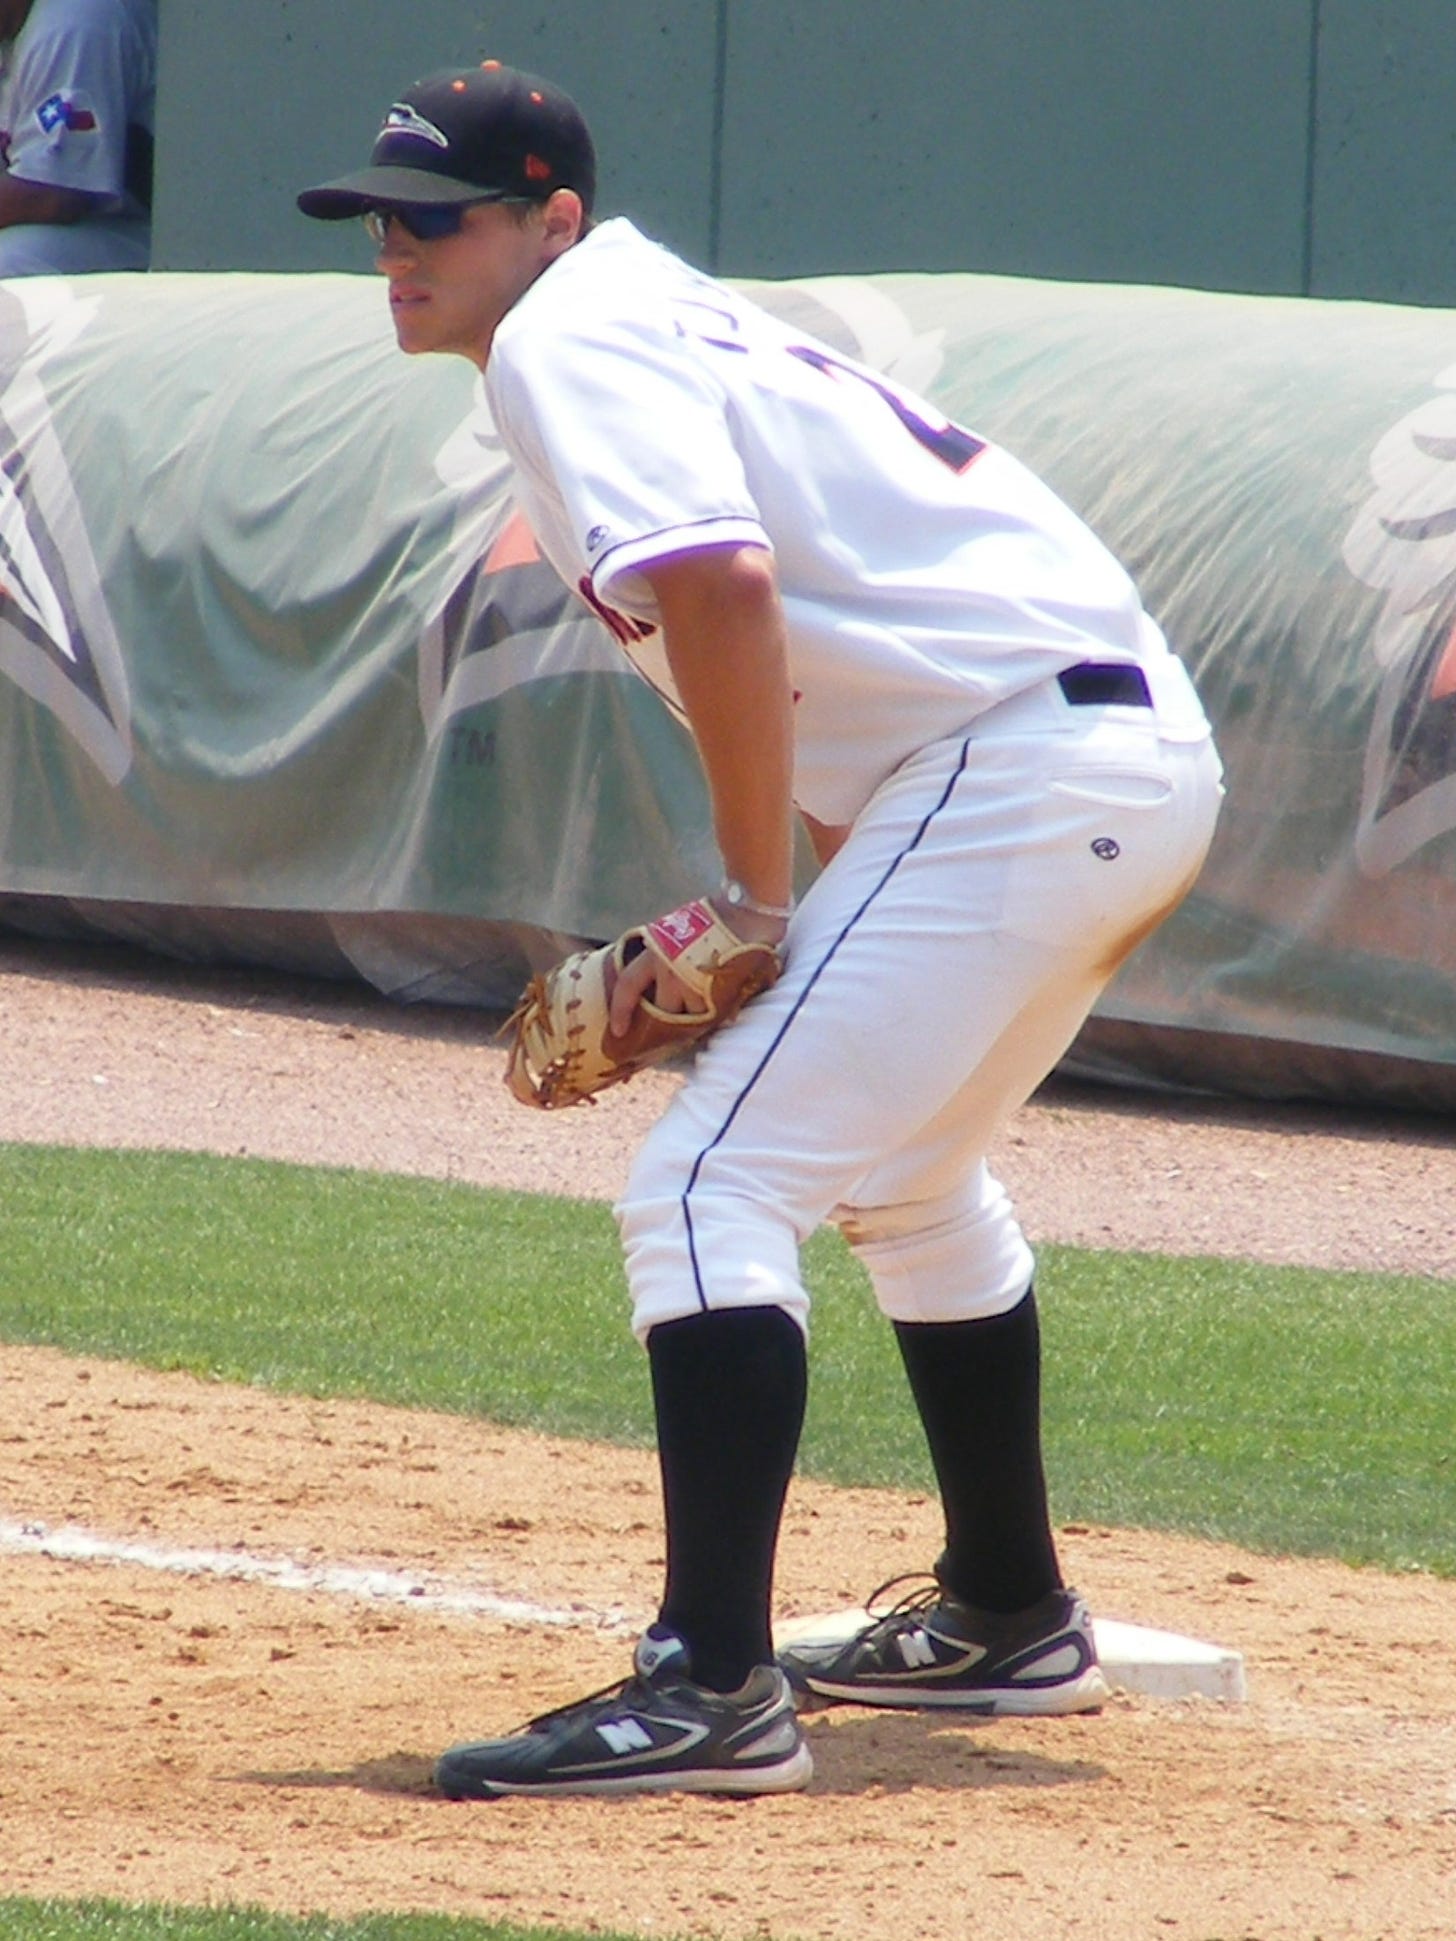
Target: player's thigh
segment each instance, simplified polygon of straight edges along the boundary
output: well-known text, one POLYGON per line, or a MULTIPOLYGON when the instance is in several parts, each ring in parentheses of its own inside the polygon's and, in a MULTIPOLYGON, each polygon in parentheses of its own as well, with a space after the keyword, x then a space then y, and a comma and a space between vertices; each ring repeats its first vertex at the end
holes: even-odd
MULTIPOLYGON (((847 1189, 833 1216, 852 1241, 887 1239, 958 1217, 969 1179, 982 1165, 1008 1121, 1068 1051, 1104 984, 1100 977, 1065 961, 1036 962, 1045 947, 1027 946, 1025 964, 1030 996, 936 1113, 916 1125, 905 1140, 884 1150, 847 1189)), ((977 1198, 986 1218, 997 1212, 1002 1198, 993 1181, 977 1198)))
POLYGON ((1096 899, 1068 895, 1063 881, 1096 831, 1056 800, 1048 811, 1047 753, 1039 747, 983 749, 975 740, 926 751, 886 783, 806 898, 790 929, 786 976, 706 1045, 684 1090, 642 1150, 628 1197, 721 1194, 810 1232, 852 1183, 938 1118, 974 1079, 1031 1004, 1047 993, 1071 992, 1061 1005, 1085 1002, 1089 961, 1100 961, 1122 929, 1091 922, 1086 904, 1120 909, 1123 926, 1134 923, 1152 891, 1121 898, 1112 886, 1141 880, 1138 861, 1098 883, 1096 899), (1035 849, 1037 894, 1050 910, 1068 912, 1061 933, 1022 916, 1031 899, 1028 848, 1035 849))
POLYGON ((1004 1094, 1042 1077, 1128 945, 1185 890, 1208 836, 1177 778, 1165 788, 1152 741, 1119 765, 1086 737, 1046 738, 1051 744, 980 743, 975 737, 926 751, 887 782, 807 896, 790 929, 785 977, 705 1045, 685 1088, 646 1145, 633 1179, 650 1174, 657 1195, 676 1177, 683 1192, 728 1194, 812 1228, 871 1167, 909 1142, 982 1084, 992 1121, 1004 1107, 1004 1094))
POLYGON ((861 1233, 890 1233, 939 1218, 936 1206, 955 1197, 1006 1121, 1061 1059, 1120 963, 1186 895, 1206 855, 1220 801, 1219 766, 1211 746, 1161 745, 1154 736, 1122 733, 1093 734, 1048 756, 1036 793, 1002 877, 1002 904, 980 984, 964 986, 966 1003, 985 1007, 993 982, 997 996, 988 1006, 989 1027, 944 1103, 852 1184, 839 1216, 861 1233))

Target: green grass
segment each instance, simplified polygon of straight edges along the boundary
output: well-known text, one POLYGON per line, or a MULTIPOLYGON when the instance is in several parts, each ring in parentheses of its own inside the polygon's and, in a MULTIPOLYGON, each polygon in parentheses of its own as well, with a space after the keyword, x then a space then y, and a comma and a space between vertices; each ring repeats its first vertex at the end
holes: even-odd
POLYGON ((1058 1251, 1047 1263, 1055 1294, 1046 1379, 1058 1494, 1079 1517, 1195 1532, 1269 1551, 1327 1555, 1351 1562, 1456 1575, 1456 1473, 1451 1428, 1456 1382, 1456 1286, 1427 1279, 1058 1251))
MULTIPOLYGON (((628 1331, 628 1305, 611 1217, 605 1207, 425 1181, 186 1155, 95 1153, 17 1146, 0 1148, 0 1337, 310 1394, 367 1397, 616 1441, 647 1443, 651 1430, 645 1361, 628 1331)), ((1456 1575, 1456 1470, 1450 1452, 1451 1395, 1456 1394, 1456 1286, 1432 1280, 1046 1248, 1041 1267, 1048 1459, 1057 1516, 1215 1535, 1257 1548, 1456 1575)), ((801 1456, 804 1472, 843 1483, 928 1488, 930 1474, 890 1337, 857 1266, 834 1234, 823 1233, 805 1251, 815 1310, 810 1412, 801 1456)))
MULTIPOLYGON (((36 1901, 0 1898, 0 1934, 8 1941, 580 1941, 565 1930, 522 1927, 513 1923, 482 1922, 435 1915, 371 1915, 347 1920, 318 1916, 293 1917, 248 1907, 210 1909, 126 1904, 112 1901, 36 1901)), ((632 1941, 629 1937, 595 1932, 592 1941, 632 1941)))
POLYGON ((19 1146, 0 1149, 4 1244, 0 1270, 0 1335, 295 1392, 380 1399, 404 1405, 480 1414, 563 1433, 633 1441, 649 1433, 641 1354, 627 1331, 627 1298, 608 1210, 421 1180, 191 1155, 73 1151, 19 1146))
MULTIPOLYGON (((367 1397, 624 1442, 648 1442, 651 1428, 644 1358, 632 1340, 614 1227, 604 1207, 444 1184, 237 1160, 0 1146, 0 1337, 314 1395, 367 1397)), ((1252 1547, 1456 1575, 1456 1467, 1449 1452, 1456 1379, 1456 1286, 1431 1280, 1045 1248, 1041 1263, 1048 1463, 1058 1516, 1221 1536, 1252 1547)), ((805 1253, 815 1305, 811 1403, 801 1462, 807 1472, 844 1483, 929 1488, 929 1469, 890 1337, 857 1267, 835 1235, 819 1234, 805 1253)), ((0 1899, 4 1941, 582 1941, 558 1931, 430 1916, 290 1917, 261 1910, 0 1899)))

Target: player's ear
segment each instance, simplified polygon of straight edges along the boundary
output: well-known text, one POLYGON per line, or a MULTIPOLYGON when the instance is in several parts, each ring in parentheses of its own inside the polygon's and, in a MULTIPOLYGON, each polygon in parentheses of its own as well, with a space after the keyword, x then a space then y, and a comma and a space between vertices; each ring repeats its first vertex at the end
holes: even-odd
POLYGON ((575 244, 582 234, 585 222, 585 210, 580 196, 571 188, 562 188, 553 192, 542 207, 544 240, 549 261, 575 244))

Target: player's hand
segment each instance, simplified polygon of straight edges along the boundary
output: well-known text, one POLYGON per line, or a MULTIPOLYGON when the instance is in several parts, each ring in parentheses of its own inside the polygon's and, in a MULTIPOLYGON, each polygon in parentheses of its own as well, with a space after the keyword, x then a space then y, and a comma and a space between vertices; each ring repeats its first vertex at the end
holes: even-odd
POLYGON ((690 995, 673 973, 647 950, 642 950, 619 974, 613 987, 609 1010, 611 1036, 625 1036, 640 999, 649 994, 660 1010, 675 1014, 703 1009, 690 1001, 690 995))
MULTIPOLYGON (((611 1036, 624 1037, 639 1002, 647 994, 660 1010, 673 1014, 685 1014, 704 1009, 673 973, 650 952, 643 949, 617 976, 611 995, 609 1014, 611 1036)), ((713 909, 742 942, 781 943, 787 929, 787 920, 728 905, 717 898, 710 898, 713 909)))

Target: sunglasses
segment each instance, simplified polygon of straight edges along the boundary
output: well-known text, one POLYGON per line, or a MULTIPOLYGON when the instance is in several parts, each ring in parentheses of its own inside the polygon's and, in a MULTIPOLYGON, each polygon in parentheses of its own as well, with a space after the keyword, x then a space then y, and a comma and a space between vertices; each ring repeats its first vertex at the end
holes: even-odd
POLYGON ((375 247, 383 248, 391 224, 396 223, 414 240, 422 242, 437 241, 459 233, 466 210, 488 203, 523 203, 533 198, 514 196, 484 196, 466 202, 441 204, 393 204, 368 209, 360 216, 364 227, 375 247))

